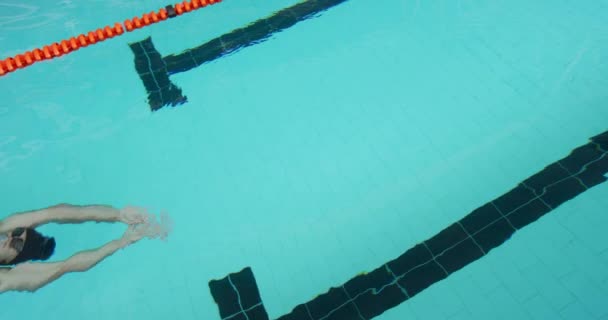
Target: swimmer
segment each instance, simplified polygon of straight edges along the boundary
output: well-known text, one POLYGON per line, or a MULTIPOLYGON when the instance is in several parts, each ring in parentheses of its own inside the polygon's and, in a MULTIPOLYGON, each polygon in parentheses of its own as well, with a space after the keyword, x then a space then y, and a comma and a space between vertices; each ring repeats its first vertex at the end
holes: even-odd
POLYGON ((43 209, 13 214, 0 221, 0 293, 8 291, 25 291, 34 292, 44 286, 70 272, 83 272, 88 270, 117 251, 126 247, 144 238, 154 239, 155 238, 166 239, 171 230, 171 222, 168 216, 163 213, 159 223, 154 215, 147 213, 144 209, 135 207, 127 207, 123 209, 117 209, 110 206, 100 205, 92 205, 84 206, 61 204, 43 209), (99 222, 121 222, 129 225, 121 238, 111 241, 96 249, 78 252, 65 260, 54 262, 30 262, 48 260, 53 254, 55 247, 55 239, 41 234, 34 228, 47 223, 81 223, 90 221, 99 222))

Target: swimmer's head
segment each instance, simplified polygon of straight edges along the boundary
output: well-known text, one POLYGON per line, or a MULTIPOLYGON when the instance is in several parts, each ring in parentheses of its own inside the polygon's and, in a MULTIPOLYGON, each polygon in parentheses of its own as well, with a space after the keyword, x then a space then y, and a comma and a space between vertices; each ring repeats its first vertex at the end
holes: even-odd
POLYGON ((55 242, 54 238, 44 236, 35 230, 30 228, 17 228, 4 235, 0 235, 0 265, 12 265, 31 260, 48 260, 53 253, 55 248, 55 242))

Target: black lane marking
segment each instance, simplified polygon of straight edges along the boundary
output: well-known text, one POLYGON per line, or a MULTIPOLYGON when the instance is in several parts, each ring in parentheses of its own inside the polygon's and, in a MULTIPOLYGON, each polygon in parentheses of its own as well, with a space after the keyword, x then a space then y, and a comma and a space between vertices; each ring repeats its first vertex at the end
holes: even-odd
MULTIPOLYGON (((479 259, 506 241, 518 230, 532 223, 555 208, 589 189, 607 180, 608 166, 608 131, 591 138, 590 142, 575 149, 566 157, 547 166, 542 170, 520 183, 512 190, 476 209, 462 219, 449 226, 431 238, 414 246, 395 259, 388 262, 368 273, 360 274, 338 287, 334 287, 310 301, 297 306, 289 313, 278 318, 280 320, 320 320, 371 319, 411 298, 433 284, 442 280, 463 267, 479 259)), ((223 289, 210 283, 211 292, 219 308, 222 319, 233 319, 264 320, 268 317, 257 292, 257 284, 249 267, 239 273, 228 276, 229 278, 244 273, 238 277, 247 283, 241 286, 256 289, 256 298, 252 300, 265 316, 238 319, 235 314, 245 314, 242 307, 236 308, 235 295, 221 294, 223 289)))
POLYGON ((251 268, 247 267, 239 272, 230 274, 219 280, 213 280, 208 283, 213 297, 218 306, 221 318, 227 320, 269 320, 268 315, 262 303, 258 288, 253 274, 251 268))
POLYGON ((154 46, 150 37, 143 40, 129 45, 135 56, 135 68, 141 79, 147 92, 149 106, 153 112, 167 105, 173 106, 181 105, 187 101, 187 97, 183 95, 181 89, 171 82, 166 63, 154 46))
POLYGON ((236 52, 240 49, 260 43, 268 39, 272 35, 293 26, 297 23, 316 16, 320 13, 348 0, 308 0, 282 10, 265 19, 261 19, 245 27, 234 30, 195 48, 190 49, 176 55, 172 54, 164 57, 157 51, 149 37, 141 41, 129 44, 134 56, 135 69, 143 83, 148 95, 148 102, 151 110, 155 111, 165 106, 176 106, 187 102, 187 97, 182 94, 182 90, 170 81, 170 75, 190 70, 206 63, 236 52))

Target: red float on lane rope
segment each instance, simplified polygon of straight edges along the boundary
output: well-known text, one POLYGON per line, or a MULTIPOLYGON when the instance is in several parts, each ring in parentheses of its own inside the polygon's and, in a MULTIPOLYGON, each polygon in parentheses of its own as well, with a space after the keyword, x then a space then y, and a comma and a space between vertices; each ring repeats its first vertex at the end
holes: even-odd
POLYGON ((26 67, 41 61, 48 60, 70 53, 79 49, 123 34, 153 24, 205 7, 209 5, 221 2, 221 0, 191 0, 169 5, 154 12, 146 13, 139 17, 125 20, 122 24, 117 22, 112 27, 107 26, 71 38, 33 49, 24 53, 20 54, 0 60, 0 77, 19 69, 26 67))

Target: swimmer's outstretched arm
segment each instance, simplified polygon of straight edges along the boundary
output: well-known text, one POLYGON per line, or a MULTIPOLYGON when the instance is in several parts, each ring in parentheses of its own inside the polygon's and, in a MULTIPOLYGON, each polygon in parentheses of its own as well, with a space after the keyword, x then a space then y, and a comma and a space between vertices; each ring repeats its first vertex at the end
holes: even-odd
POLYGON ((28 262, 20 264, 8 271, 0 272, 0 293, 8 291, 25 291, 34 292, 44 286, 59 278, 67 273, 74 272, 83 272, 90 269, 106 258, 110 256, 120 249, 124 248, 131 244, 136 242, 145 237, 151 238, 162 237, 164 230, 159 229, 156 225, 131 225, 122 237, 119 239, 111 241, 99 248, 80 252, 63 261, 48 263, 34 263, 28 262))
POLYGON ((44 286, 59 278, 67 273, 74 272, 82 272, 89 269, 117 251, 126 246, 125 242, 120 240, 114 240, 97 249, 79 252, 68 259, 63 261, 47 263, 26 262, 18 265, 3 274, 0 274, 0 293, 8 291, 25 291, 34 292, 44 286))
POLYGON ((130 207, 121 210, 107 205, 82 205, 60 204, 42 209, 24 212, 16 213, 0 221, 0 234, 4 233, 19 227, 28 227, 33 228, 40 225, 48 223, 79 223, 92 221, 99 222, 124 222, 129 224, 146 222, 147 216, 141 209, 130 207))

